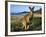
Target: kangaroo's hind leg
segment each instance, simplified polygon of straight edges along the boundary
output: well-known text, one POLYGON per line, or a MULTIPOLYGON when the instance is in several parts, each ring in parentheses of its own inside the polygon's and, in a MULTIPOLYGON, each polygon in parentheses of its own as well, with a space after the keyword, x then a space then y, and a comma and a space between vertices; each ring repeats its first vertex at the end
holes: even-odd
POLYGON ((27 25, 27 31, 29 29, 29 25, 27 25))

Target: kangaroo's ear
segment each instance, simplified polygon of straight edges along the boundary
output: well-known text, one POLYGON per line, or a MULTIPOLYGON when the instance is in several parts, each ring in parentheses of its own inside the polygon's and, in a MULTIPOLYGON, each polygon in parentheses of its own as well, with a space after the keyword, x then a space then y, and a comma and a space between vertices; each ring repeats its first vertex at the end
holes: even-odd
POLYGON ((32 7, 32 9, 33 11, 35 7, 32 7))
POLYGON ((29 5, 29 9, 32 10, 32 9, 29 5))
POLYGON ((32 11, 33 11, 35 7, 32 7, 32 9, 29 5, 29 9, 32 11))
POLYGON ((34 11, 34 8, 36 7, 32 7, 32 9, 29 5, 29 9, 32 11, 34 11))

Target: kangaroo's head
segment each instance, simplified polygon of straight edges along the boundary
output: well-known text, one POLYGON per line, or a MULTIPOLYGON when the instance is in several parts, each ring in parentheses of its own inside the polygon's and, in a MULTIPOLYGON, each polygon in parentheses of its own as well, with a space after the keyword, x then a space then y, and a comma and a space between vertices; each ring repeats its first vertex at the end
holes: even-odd
POLYGON ((30 12, 31 10, 33 12, 35 7, 32 7, 32 9, 29 5, 30 12))

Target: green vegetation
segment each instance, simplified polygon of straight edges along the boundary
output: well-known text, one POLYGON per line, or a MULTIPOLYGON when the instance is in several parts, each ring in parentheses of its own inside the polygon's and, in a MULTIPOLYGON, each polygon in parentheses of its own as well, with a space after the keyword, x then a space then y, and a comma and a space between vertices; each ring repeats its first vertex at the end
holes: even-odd
MULTIPOLYGON (((32 24, 33 25, 30 25, 29 31, 33 31, 40 30, 42 29, 42 25, 41 27, 42 23, 42 18, 40 17, 33 17, 32 24)), ((20 20, 18 23, 17 20, 16 23, 14 22, 15 23, 11 23, 11 30, 12 32, 17 31, 24 31, 24 28, 21 26, 23 26, 20 20)), ((11 18, 11 21, 15 20, 14 21, 17 19, 11 18)), ((13 15, 12 17, 14 17, 13 15)))
POLYGON ((30 27, 32 30, 41 30, 42 27, 41 25, 42 25, 42 18, 41 17, 33 17, 33 20, 32 20, 32 26, 30 27), (32 28, 31 28, 32 27, 32 28))

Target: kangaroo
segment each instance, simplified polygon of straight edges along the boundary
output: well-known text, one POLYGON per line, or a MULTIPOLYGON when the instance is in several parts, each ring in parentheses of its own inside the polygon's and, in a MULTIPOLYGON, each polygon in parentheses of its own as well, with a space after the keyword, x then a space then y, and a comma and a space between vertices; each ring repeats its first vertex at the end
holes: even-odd
POLYGON ((29 13, 28 11, 28 14, 22 18, 22 20, 23 28, 26 30, 30 29, 29 28, 30 23, 31 25, 31 21, 33 17, 33 12, 34 6, 33 8, 29 7, 30 11, 29 13))

